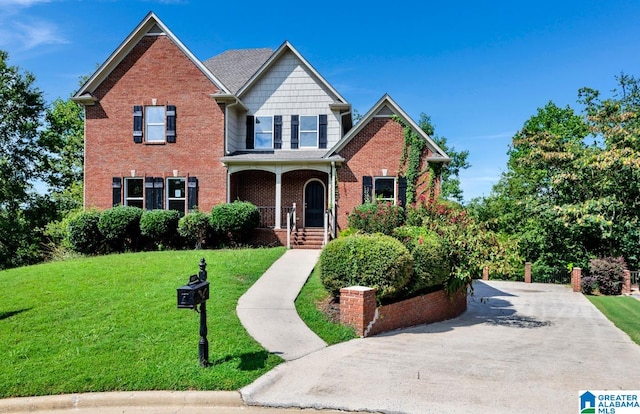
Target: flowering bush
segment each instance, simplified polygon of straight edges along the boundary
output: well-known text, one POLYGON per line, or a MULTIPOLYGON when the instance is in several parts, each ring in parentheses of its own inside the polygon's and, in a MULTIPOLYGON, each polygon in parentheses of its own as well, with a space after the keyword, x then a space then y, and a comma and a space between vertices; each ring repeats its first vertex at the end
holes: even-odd
POLYGON ((599 292, 604 295, 621 295, 624 276, 624 272, 627 268, 625 261, 622 257, 615 258, 611 257, 602 258, 592 259, 590 262, 590 275, 596 279, 599 292))
POLYGON ((381 233, 387 235, 391 235, 394 229, 402 225, 404 221, 404 211, 402 207, 394 205, 389 202, 383 202, 379 203, 367 203, 357 206, 347 217, 349 227, 365 233, 381 233))

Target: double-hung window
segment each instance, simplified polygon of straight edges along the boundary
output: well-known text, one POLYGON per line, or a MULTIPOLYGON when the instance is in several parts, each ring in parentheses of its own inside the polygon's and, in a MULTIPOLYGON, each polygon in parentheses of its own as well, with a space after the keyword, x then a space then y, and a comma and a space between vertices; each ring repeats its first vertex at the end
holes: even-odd
POLYGON ((144 187, 142 178, 125 178, 125 188, 124 205, 129 206, 143 208, 143 191, 144 187))
POLYGON ((254 149, 273 149, 273 117, 257 116, 255 118, 255 132, 254 149))
POLYGON ((313 148, 318 148, 318 116, 300 116, 300 128, 299 132, 300 136, 299 143, 300 147, 313 148))
POLYGON ((186 179, 183 177, 172 177, 167 179, 167 203, 166 205, 168 210, 175 210, 179 211, 183 213, 186 211, 186 179))
POLYGON ((145 106, 145 132, 146 142, 156 143, 159 142, 165 142, 165 106, 145 106))
POLYGON ((374 177, 374 200, 378 202, 389 202, 395 205, 396 203, 396 181, 394 177, 374 177))

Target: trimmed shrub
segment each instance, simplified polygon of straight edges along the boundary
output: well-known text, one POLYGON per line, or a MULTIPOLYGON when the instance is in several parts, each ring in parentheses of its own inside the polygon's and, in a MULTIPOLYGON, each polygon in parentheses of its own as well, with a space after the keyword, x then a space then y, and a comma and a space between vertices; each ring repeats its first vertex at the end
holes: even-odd
POLYGON ((149 238, 158 248, 162 248, 166 246, 170 246, 175 247, 179 244, 178 239, 178 224, 181 214, 175 210, 147 210, 142 213, 140 220, 140 229, 141 235, 149 238))
POLYGON ((195 211, 197 212, 189 213, 180 219, 178 225, 178 231, 181 236, 188 240, 191 245, 195 245, 195 249, 201 249, 203 243, 206 239, 210 228, 209 217, 206 213, 195 211))
POLYGON ((398 296, 410 281, 413 270, 413 260, 408 250, 397 240, 392 237, 379 234, 373 235, 364 234, 335 239, 328 243, 323 250, 320 257, 321 280, 324 286, 334 297, 338 297, 341 288, 356 285, 372 287, 377 290, 376 296, 379 301, 387 301, 398 296))
POLYGON ((411 253, 414 261, 414 274, 411 281, 407 287, 407 294, 412 295, 421 291, 432 288, 442 286, 450 274, 448 261, 444 247, 440 238, 437 234, 423 227, 413 226, 405 226, 394 230, 394 236, 404 244, 411 253))
POLYGON ((260 220, 260 216, 258 208, 250 202, 241 201, 237 200, 232 203, 218 205, 213 207, 209 219, 213 231, 229 238, 232 243, 238 243, 244 240, 249 233, 254 229, 259 226, 260 220))
POLYGON ((394 205, 388 201, 381 203, 366 203, 355 207, 353 211, 347 217, 348 223, 348 227, 367 233, 381 233, 387 235, 392 235, 394 229, 401 226, 404 221, 404 211, 402 207, 394 205))
POLYGON ((594 276, 588 275, 589 276, 582 277, 581 280, 581 292, 586 295, 592 295, 597 288, 597 280, 594 276))
POLYGON ((100 252, 104 239, 99 229, 100 212, 93 210, 80 212, 68 218, 67 227, 67 238, 70 248, 78 253, 94 255, 100 252))
POLYGON ((606 295, 621 295, 624 277, 624 272, 627 268, 625 261, 622 257, 615 258, 611 257, 606 257, 604 258, 598 258, 590 260, 590 275, 594 277, 597 281, 598 289, 601 294, 606 295))
POLYGON ((116 206, 103 212, 100 216, 98 227, 101 233, 114 251, 122 251, 131 250, 136 247, 140 233, 140 229, 139 225, 143 210, 137 207, 125 206, 116 206))

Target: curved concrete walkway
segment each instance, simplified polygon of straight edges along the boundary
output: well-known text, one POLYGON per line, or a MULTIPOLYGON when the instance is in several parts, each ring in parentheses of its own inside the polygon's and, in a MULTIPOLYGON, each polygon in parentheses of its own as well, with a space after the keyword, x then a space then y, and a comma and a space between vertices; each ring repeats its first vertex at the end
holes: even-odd
POLYGON ((246 293, 239 299, 236 310, 242 323, 250 335, 269 351, 280 356, 287 361, 294 360, 324 348, 328 345, 308 328, 298 315, 294 302, 304 284, 311 273, 320 256, 320 250, 295 249, 286 251, 284 255, 274 263, 246 293))

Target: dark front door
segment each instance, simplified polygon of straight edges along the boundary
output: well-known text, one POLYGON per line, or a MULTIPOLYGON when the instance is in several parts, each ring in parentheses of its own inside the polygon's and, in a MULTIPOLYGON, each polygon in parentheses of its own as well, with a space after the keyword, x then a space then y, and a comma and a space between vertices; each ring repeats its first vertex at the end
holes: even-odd
POLYGON ((312 181, 307 184, 305 191, 305 227, 323 227, 324 223, 324 187, 319 181, 312 181))

